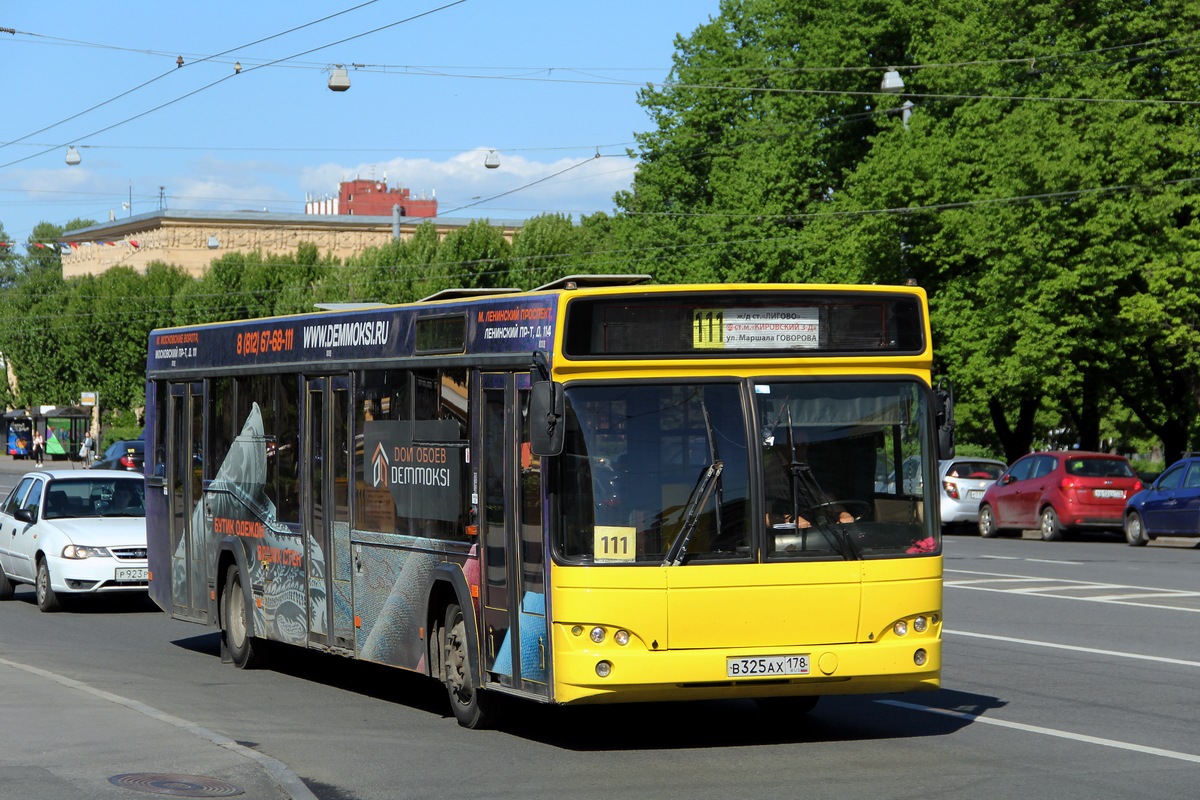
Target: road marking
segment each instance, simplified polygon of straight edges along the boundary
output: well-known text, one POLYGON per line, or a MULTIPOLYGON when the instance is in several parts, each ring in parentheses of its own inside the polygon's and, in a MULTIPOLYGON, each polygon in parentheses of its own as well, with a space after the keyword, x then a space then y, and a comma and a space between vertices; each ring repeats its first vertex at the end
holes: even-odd
POLYGON ((947 569, 945 573, 954 573, 974 577, 958 580, 944 579, 944 586, 954 588, 1104 603, 1144 608, 1183 611, 1200 614, 1200 592, 1077 580, 1060 578, 1046 578, 997 573, 947 569), (1149 599, 1177 600, 1182 602, 1175 604, 1144 602, 1149 599), (1185 600, 1198 605, 1189 607, 1185 600))
POLYGON ((1200 668, 1200 661, 1196 661, 1102 649, 996 635, 956 630, 944 630, 943 635, 947 634, 973 638, 985 639, 1032 646, 1081 652, 1092 654, 1200 668))
POLYGON ((1055 729, 1008 721, 955 710, 945 709, 893 700, 876 700, 881 704, 981 723, 1085 743, 1163 757, 1193 763, 1200 763, 1200 755, 1158 748, 1055 729))

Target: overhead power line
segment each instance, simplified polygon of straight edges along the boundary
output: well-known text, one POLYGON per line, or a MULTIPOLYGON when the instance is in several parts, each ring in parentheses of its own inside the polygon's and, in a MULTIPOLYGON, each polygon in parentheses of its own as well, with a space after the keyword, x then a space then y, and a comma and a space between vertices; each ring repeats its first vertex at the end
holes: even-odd
MULTIPOLYGON (((253 67, 243 69, 239 72, 232 73, 173 99, 130 117, 76 138, 76 141, 92 137, 128 123, 218 85, 235 76, 342 44, 421 18, 463 3, 468 0, 453 0, 442 5, 372 29, 361 33, 350 36, 253 67)), ((64 142, 52 148, 18 159, 0 165, 0 169, 25 161, 63 147, 68 143, 64 142)), ((286 31, 248 44, 248 47, 271 38, 275 38, 291 31, 286 31)), ((345 11, 299 27, 305 27, 346 12, 345 11)), ((370 0, 347 11, 379 1, 370 0)), ((233 48, 218 55, 225 55, 237 49, 233 48)))

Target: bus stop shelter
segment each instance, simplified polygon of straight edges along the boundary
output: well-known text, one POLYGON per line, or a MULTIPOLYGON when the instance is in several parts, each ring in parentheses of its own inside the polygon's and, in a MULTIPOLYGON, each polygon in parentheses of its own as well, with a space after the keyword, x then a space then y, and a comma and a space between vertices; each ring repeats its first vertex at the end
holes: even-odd
POLYGON ((42 406, 30 409, 16 409, 4 413, 8 454, 16 459, 30 457, 32 450, 32 437, 34 429, 42 431, 45 442, 44 457, 53 460, 77 460, 79 449, 86 437, 92 418, 92 410, 79 406, 42 406))

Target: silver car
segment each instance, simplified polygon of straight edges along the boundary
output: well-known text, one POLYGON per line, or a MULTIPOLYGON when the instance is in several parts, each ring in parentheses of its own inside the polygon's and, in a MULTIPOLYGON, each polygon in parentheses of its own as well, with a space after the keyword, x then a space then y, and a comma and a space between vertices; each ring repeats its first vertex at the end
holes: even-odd
POLYGON ((944 528, 977 524, 979 505, 986 489, 997 480, 1007 467, 1004 462, 992 459, 964 457, 939 461, 938 469, 941 521, 944 528))

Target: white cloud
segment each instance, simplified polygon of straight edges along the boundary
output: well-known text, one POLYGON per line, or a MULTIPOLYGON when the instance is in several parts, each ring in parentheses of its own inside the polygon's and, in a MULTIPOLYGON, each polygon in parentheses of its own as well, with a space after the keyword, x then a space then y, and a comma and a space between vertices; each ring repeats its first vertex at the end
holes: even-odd
POLYGON ((463 207, 462 216, 489 216, 502 209, 523 211, 519 216, 533 216, 539 213, 560 212, 576 215, 612 210, 612 197, 618 191, 630 187, 635 163, 624 157, 586 157, 563 158, 550 162, 535 161, 516 153, 496 152, 501 162, 499 168, 489 169, 483 165, 490 148, 482 147, 455 155, 445 160, 399 158, 378 162, 351 164, 328 163, 301 171, 299 180, 304 192, 316 196, 335 195, 341 181, 359 178, 386 179, 390 188, 409 188, 415 196, 437 196, 442 214, 463 207))

